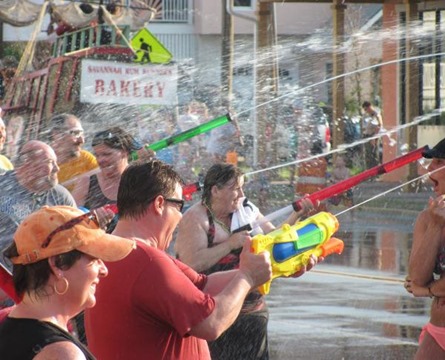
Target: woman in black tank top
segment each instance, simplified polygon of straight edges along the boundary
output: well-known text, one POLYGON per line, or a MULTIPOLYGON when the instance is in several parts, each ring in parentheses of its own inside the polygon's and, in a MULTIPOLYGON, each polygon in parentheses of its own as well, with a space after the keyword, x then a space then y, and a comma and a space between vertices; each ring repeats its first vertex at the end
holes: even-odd
POLYGON ((100 172, 96 175, 80 177, 72 193, 77 205, 85 207, 89 209, 94 209, 109 204, 115 204, 117 199, 117 193, 121 176, 123 172, 127 167, 131 157, 138 157, 142 155, 147 159, 152 158, 153 152, 143 150, 142 145, 129 133, 119 127, 111 127, 113 128, 98 132, 94 136, 92 142, 93 151, 100 168, 100 172))

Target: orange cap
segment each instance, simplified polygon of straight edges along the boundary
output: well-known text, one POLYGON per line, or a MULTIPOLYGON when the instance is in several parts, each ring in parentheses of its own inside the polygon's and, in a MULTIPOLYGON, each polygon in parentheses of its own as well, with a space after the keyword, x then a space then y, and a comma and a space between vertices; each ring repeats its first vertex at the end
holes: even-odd
POLYGON ((12 264, 27 264, 36 262, 46 258, 76 250, 105 261, 118 261, 127 256, 136 246, 135 241, 108 234, 100 228, 93 214, 85 213, 78 209, 68 206, 44 206, 22 221, 14 235, 15 243, 19 256, 11 258, 12 264))

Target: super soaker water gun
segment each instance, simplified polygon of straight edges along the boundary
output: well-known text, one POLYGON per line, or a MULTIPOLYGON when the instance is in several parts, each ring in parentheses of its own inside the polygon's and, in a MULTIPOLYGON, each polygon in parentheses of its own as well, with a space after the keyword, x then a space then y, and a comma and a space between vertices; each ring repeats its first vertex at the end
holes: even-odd
POLYGON ((300 270, 303 266, 307 265, 312 254, 325 257, 334 253, 341 254, 344 247, 343 241, 332 237, 339 227, 338 219, 330 213, 326 212, 319 212, 319 213, 293 225, 284 224, 281 228, 273 231, 266 235, 258 234, 252 238, 252 247, 254 253, 259 253, 263 251, 267 251, 271 254, 272 270, 272 279, 259 287, 260 294, 269 294, 271 281, 277 277, 288 276, 292 275, 300 270))
MULTIPOLYGON (((357 185, 363 181, 373 177, 387 173, 413 162, 421 158, 424 151, 426 151, 429 147, 425 145, 424 147, 414 150, 406 154, 380 165, 374 167, 356 175, 313 193, 305 197, 310 199, 314 204, 318 201, 324 200, 341 193, 357 185)), ((293 202, 292 206, 295 211, 299 211, 301 208, 301 199, 293 202)))

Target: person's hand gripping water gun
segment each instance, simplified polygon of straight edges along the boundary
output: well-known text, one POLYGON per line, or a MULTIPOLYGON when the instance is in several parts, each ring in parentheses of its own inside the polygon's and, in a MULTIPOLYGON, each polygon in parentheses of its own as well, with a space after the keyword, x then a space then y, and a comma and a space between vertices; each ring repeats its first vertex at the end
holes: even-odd
POLYGON ((252 239, 252 251, 256 254, 267 250, 270 254, 272 266, 272 279, 258 288, 261 294, 269 294, 271 282, 274 278, 285 276, 290 276, 298 272, 309 263, 311 255, 318 257, 326 257, 334 253, 341 254, 344 247, 343 241, 331 236, 340 228, 336 217, 330 213, 326 212, 320 212, 303 221, 298 222, 294 225, 285 224, 279 229, 273 231, 266 235, 261 234, 255 235, 252 239))

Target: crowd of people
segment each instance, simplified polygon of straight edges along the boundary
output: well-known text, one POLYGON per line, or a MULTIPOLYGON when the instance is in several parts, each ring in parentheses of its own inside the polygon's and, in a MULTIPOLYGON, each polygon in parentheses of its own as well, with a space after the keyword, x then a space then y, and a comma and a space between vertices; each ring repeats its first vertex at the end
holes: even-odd
MULTIPOLYGON (((86 140, 81 120, 72 114, 60 114, 52 118, 44 134, 46 141, 28 140, 20 147, 14 161, 0 178, 2 192, 0 201, 2 220, 1 233, 2 265, 11 271, 16 295, 22 300, 15 303, 4 293, 0 292, 0 300, 4 309, 0 311, 0 353, 7 358, 34 359, 58 358, 71 359, 117 358, 140 359, 149 354, 154 358, 176 359, 247 358, 268 358, 267 333, 267 308, 255 289, 271 278, 270 256, 266 252, 255 254, 251 252, 251 237, 258 231, 271 231, 274 227, 268 221, 253 233, 246 230, 227 235, 219 228, 232 212, 234 222, 240 227, 263 217, 258 208, 246 199, 242 190, 244 175, 235 165, 224 163, 223 157, 209 157, 215 164, 206 171, 203 200, 196 207, 205 206, 212 214, 213 228, 208 226, 208 218, 204 215, 198 222, 204 227, 198 238, 214 231, 213 250, 226 249, 226 241, 233 244, 236 255, 231 267, 209 270, 195 265, 189 254, 181 252, 187 242, 194 248, 195 224, 186 218, 182 221, 185 202, 182 195, 183 178, 173 166, 156 158, 157 154, 147 150, 130 133, 117 126, 93 134, 91 144, 92 153, 83 149, 86 140), (235 329, 245 315, 252 320, 258 314, 260 333, 250 332, 241 347, 248 346, 237 354, 225 339, 229 329, 235 329), (171 256, 167 251, 176 233, 180 236, 177 258, 171 256), (112 204, 117 205, 118 215, 102 206, 112 204)), ((292 223, 313 209, 309 201, 300 213, 293 213, 287 221, 292 223)), ((311 257, 309 264, 294 276, 300 276, 323 258, 311 257)), ((6 132, 0 127, 2 143, 6 140, 6 132)), ((212 254, 206 262, 216 263, 212 254)), ((190 208, 192 218, 196 210, 190 208)))
MULTIPOLYGON (((77 359, 139 359, 148 356, 158 359, 269 359, 267 328, 269 314, 264 297, 256 289, 272 277, 270 256, 267 252, 251 253, 251 238, 257 234, 267 234, 275 229, 275 225, 265 220, 259 208, 246 197, 243 189, 245 177, 240 168, 219 158, 213 158, 204 174, 201 199, 185 211, 182 187, 185 183, 181 172, 155 153, 146 150, 136 138, 118 126, 94 133, 91 143, 92 153, 84 151, 85 137, 80 119, 70 113, 53 117, 46 133, 48 142, 29 140, 19 148, 16 157, 0 176, 0 210, 0 246, 3 252, 2 264, 11 271, 16 294, 22 301, 15 303, 0 289, 0 354, 8 359, 41 359, 52 358, 77 359), (118 216, 102 206, 116 204, 118 216), (167 253, 174 239, 174 256, 167 253), (65 186, 59 183, 61 177, 65 186)), ((445 219, 444 184, 445 138, 433 148, 424 152, 423 157, 432 159, 429 169, 437 198, 430 199, 428 207, 417 219, 405 287, 414 296, 432 297, 431 318, 421 334, 417 360, 445 357, 443 297, 445 293, 443 234, 445 219)), ((292 224, 315 212, 318 205, 304 198, 300 211, 291 213, 284 223, 292 224)), ((342 181, 350 175, 343 158, 338 155, 332 175, 332 182, 342 181)), ((292 276, 301 276, 324 258, 311 256, 307 265, 292 276)), ((0 122, 0 145, 6 142, 5 123, 0 122)))

